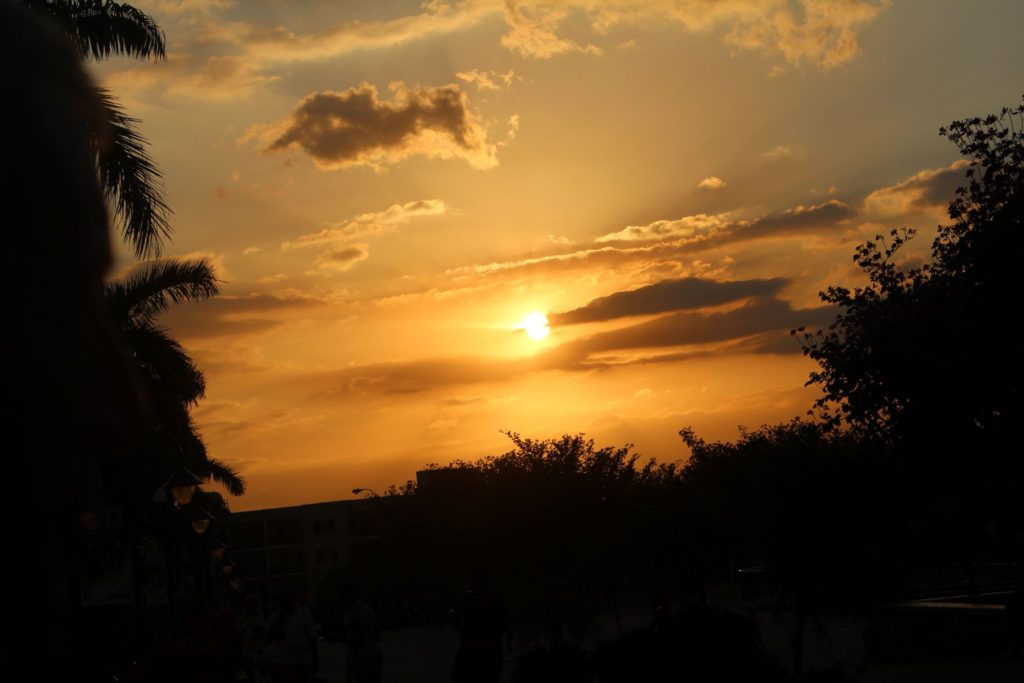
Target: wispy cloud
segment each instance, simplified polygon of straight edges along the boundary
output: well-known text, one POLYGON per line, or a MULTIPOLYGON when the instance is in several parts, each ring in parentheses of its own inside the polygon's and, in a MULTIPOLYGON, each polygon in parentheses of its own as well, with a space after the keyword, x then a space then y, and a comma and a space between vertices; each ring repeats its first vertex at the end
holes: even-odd
POLYGON ((483 91, 499 91, 503 89, 509 89, 514 81, 521 80, 512 69, 504 73, 492 71, 482 71, 475 69, 469 71, 456 73, 457 78, 467 83, 475 85, 478 90, 483 91))
POLYGON ((170 309, 161 318, 161 323, 167 325, 175 335, 185 339, 196 339, 235 336, 245 336, 270 330, 285 324, 287 318, 282 314, 293 311, 307 309, 323 304, 322 300, 307 295, 287 294, 252 294, 243 296, 222 295, 209 300, 170 309))
POLYGON ((319 231, 302 235, 291 241, 284 241, 281 246, 285 249, 330 245, 394 232, 414 218, 445 215, 449 209, 443 201, 438 199, 427 199, 393 205, 381 211, 366 212, 319 231))
MULTIPOLYGON (((168 65, 134 64, 113 75, 121 90, 145 90, 156 97, 170 91, 211 99, 225 99, 246 95, 275 78, 274 70, 294 63, 320 62, 367 50, 381 50, 472 29, 495 17, 502 17, 507 28, 499 43, 505 48, 527 58, 548 59, 569 53, 602 54, 606 50, 594 42, 607 42, 610 49, 623 44, 611 35, 618 26, 660 26, 691 33, 721 32, 728 48, 757 52, 791 66, 807 65, 826 71, 848 64, 859 52, 858 33, 888 6, 891 0, 698 0, 506 0, 437 0, 423 3, 417 12, 385 19, 363 21, 345 20, 317 31, 301 33, 285 26, 251 21, 223 21, 224 10, 238 5, 227 0, 156 0, 156 10, 173 24, 180 39, 168 65), (570 38, 565 28, 582 26, 589 35, 581 38, 577 29, 570 38)), ((498 86, 495 75, 464 71, 481 90, 498 86)), ((785 70, 777 63, 772 73, 785 70)))
POLYGON ((725 241, 742 241, 764 237, 781 235, 834 225, 853 217, 856 213, 855 209, 838 200, 830 200, 816 205, 799 205, 783 211, 766 215, 753 219, 737 219, 728 213, 715 215, 699 214, 672 220, 659 220, 643 226, 629 226, 623 230, 598 237, 596 243, 651 241, 671 239, 684 239, 696 242, 714 239, 718 243, 725 241))

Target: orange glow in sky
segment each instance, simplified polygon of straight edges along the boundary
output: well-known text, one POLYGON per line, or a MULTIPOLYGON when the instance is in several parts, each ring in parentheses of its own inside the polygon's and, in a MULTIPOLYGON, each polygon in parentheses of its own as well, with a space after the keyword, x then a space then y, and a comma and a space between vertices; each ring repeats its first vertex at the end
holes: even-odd
MULTIPOLYGON (((314 2, 139 1, 167 33, 166 61, 113 60, 93 66, 97 79, 137 119, 165 179, 175 232, 167 256, 205 256, 216 266, 224 294, 211 302, 174 307, 160 319, 207 373, 207 396, 193 411, 211 455, 240 469, 250 490, 230 506, 243 509, 350 497, 350 489, 404 482, 426 463, 478 458, 508 449, 507 429, 538 439, 583 431, 602 445, 634 443, 643 456, 669 461, 687 457, 677 431, 691 425, 706 439, 733 438, 737 429, 803 416, 817 394, 803 385, 812 366, 788 331, 829 323, 816 294, 828 285, 855 285, 854 246, 891 226, 915 225, 922 233, 906 254, 922 256, 961 174, 955 149, 935 133, 940 125, 1020 101, 1019 27, 1024 25, 1024 3, 964 3, 953 0, 907 0, 672 2, 665 0, 314 2)), ((120 256, 120 274, 133 265, 128 253, 120 256)))

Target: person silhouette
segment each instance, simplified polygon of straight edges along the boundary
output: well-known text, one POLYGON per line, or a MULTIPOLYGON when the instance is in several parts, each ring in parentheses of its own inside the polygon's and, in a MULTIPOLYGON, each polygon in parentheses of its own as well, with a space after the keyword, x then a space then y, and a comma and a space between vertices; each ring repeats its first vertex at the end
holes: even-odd
POLYGON ((459 645, 451 670, 451 678, 454 683, 497 683, 500 679, 503 666, 503 637, 508 625, 508 615, 503 601, 489 586, 489 577, 483 570, 477 570, 470 576, 469 587, 460 597, 453 611, 453 621, 459 635, 459 645))
POLYGON ((354 584, 347 584, 344 589, 343 596, 345 607, 345 637, 348 647, 348 658, 346 670, 346 683, 380 683, 383 671, 383 654, 380 629, 376 616, 371 607, 360 598, 358 587, 354 584))

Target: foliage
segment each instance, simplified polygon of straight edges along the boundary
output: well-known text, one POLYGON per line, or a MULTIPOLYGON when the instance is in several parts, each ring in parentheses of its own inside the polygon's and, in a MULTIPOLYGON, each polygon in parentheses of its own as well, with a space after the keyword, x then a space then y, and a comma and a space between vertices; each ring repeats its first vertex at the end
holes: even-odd
MULTIPOLYGON (((160 173, 146 151, 146 142, 137 129, 138 121, 127 116, 108 93, 95 87, 104 115, 100 123, 90 122, 92 143, 102 187, 114 205, 124 239, 131 245, 137 257, 159 254, 164 240, 170 235, 170 210, 164 199, 160 173)), ((99 61, 114 56, 126 56, 141 59, 164 59, 166 55, 164 34, 151 17, 131 5, 104 0, 20 0, 24 4, 49 16, 70 40, 82 57, 99 61)))
POLYGON ((802 334, 804 352, 821 366, 808 379, 824 391, 816 405, 830 425, 857 430, 865 435, 925 451, 991 453, 1004 452, 1019 442, 1022 369, 1020 352, 1010 330, 1023 321, 1017 301, 1022 293, 1016 265, 1024 233, 1024 105, 995 115, 958 121, 941 131, 969 161, 966 182, 948 209, 954 223, 940 227, 931 249, 931 262, 916 268, 897 263, 901 248, 915 235, 911 229, 892 230, 889 242, 880 236, 858 248, 854 260, 870 281, 860 288, 829 287, 820 297, 840 308, 837 320, 826 333, 802 334))
POLYGON ((680 494, 682 517, 694 532, 694 543, 713 556, 731 558, 735 565, 768 565, 776 592, 799 609, 816 615, 861 609, 893 588, 890 584, 902 578, 886 564, 902 535, 900 494, 895 479, 878 475, 886 462, 883 453, 869 449, 853 435, 831 431, 823 423, 796 421, 742 432, 738 441, 707 443, 685 428, 680 435, 693 453, 681 473, 683 485, 680 494))
POLYGON ((71 40, 82 56, 97 60, 106 59, 113 55, 123 55, 141 59, 165 57, 165 40, 163 32, 149 16, 131 5, 104 0, 22 0, 23 3, 46 13, 53 18, 71 40))
POLYGON ((200 477, 213 479, 224 485, 232 495, 242 495, 245 489, 244 480, 229 466, 209 456, 188 411, 205 395, 205 377, 182 346, 158 325, 158 317, 173 304, 203 301, 218 294, 219 288, 215 273, 208 261, 200 260, 163 260, 139 267, 123 279, 107 284, 105 296, 109 311, 119 328, 147 389, 153 409, 156 432, 170 438, 180 449, 180 453, 165 453, 160 449, 151 449, 153 478, 166 477, 169 471, 184 465, 200 477))

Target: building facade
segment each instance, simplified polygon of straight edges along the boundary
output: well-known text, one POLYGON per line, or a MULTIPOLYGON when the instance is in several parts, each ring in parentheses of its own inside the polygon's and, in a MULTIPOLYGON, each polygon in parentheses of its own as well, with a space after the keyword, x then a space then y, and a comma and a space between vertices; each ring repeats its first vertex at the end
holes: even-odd
POLYGON ((245 594, 259 594, 265 603, 277 601, 285 591, 304 591, 311 599, 315 599, 319 582, 329 571, 348 568, 373 551, 373 547, 380 538, 382 513, 389 501, 385 498, 352 499, 233 513, 228 523, 229 542, 245 594))

